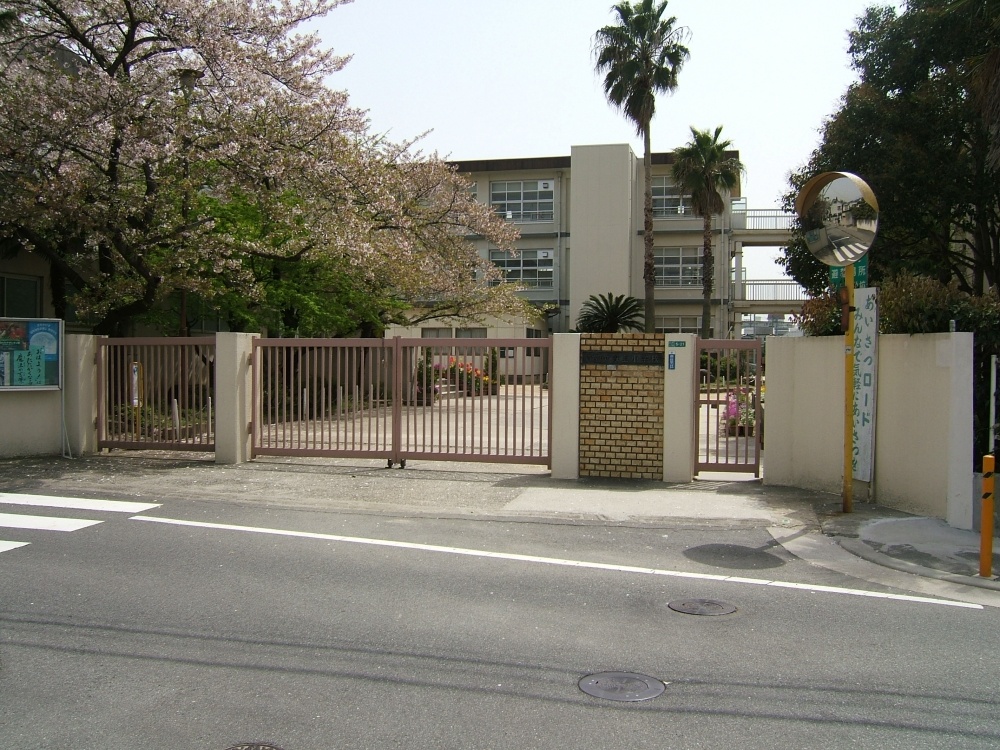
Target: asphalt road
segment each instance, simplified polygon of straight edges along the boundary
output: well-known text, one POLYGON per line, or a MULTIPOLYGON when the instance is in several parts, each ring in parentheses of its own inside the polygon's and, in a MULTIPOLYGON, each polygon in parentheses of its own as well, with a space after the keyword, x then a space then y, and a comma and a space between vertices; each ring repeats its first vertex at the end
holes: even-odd
POLYGON ((0 748, 172 748, 224 750, 241 742, 267 742, 286 750, 337 748, 994 748, 1000 745, 1000 658, 995 647, 1000 608, 963 608, 811 566, 778 547, 762 525, 714 527, 684 523, 622 526, 543 519, 462 519, 168 498, 159 506, 136 513, 37 507, 17 512, 103 521, 73 532, 19 529, 16 537, 31 544, 0 553, 0 748), (642 701, 618 701, 584 694, 578 683, 589 674, 618 671, 641 674, 666 684, 662 695, 642 701), (684 614, 669 607, 696 598, 733 604, 735 613, 716 616, 684 614))

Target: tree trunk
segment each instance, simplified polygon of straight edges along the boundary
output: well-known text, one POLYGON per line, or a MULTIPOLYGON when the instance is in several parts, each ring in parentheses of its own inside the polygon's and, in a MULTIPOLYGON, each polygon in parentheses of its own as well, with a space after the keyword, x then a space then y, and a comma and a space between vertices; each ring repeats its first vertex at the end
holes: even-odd
POLYGON ((711 298, 714 287, 714 261, 712 249, 711 222, 711 213, 706 213, 703 217, 703 259, 702 263, 703 281, 703 298, 702 311, 701 338, 708 339, 712 337, 711 324, 711 298))
POLYGON ((644 156, 643 160, 644 182, 644 230, 643 234, 644 246, 643 280, 644 284, 644 332, 649 333, 655 333, 655 269, 653 249, 654 240, 653 233, 651 164, 650 121, 646 121, 643 125, 644 156))

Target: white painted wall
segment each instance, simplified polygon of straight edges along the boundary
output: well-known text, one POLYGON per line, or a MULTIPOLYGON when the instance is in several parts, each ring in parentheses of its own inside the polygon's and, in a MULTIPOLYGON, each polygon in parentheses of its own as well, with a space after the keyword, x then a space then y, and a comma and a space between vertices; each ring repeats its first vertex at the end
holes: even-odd
POLYGON ((770 337, 766 341, 764 452, 764 481, 768 484, 804 487, 821 491, 838 492, 842 490, 844 451, 843 433, 844 411, 844 345, 842 337, 800 338, 770 337))
MULTIPOLYGON (((957 528, 973 528, 972 333, 882 336, 879 340, 878 387, 872 501, 918 515, 941 518, 957 528)), ((841 337, 799 338, 767 338, 766 363, 764 482, 769 484, 793 486, 842 493, 843 464, 844 342, 841 337)))
POLYGON ((916 514, 943 518, 956 528, 973 529, 973 500, 970 489, 973 459, 973 409, 972 390, 973 334, 969 333, 914 335, 888 335, 880 337, 876 424, 875 493, 878 503, 916 514))
POLYGON ((573 222, 571 232, 573 270, 569 280, 570 324, 575 326, 582 304, 592 295, 609 293, 630 295, 630 272, 629 263, 632 234, 632 203, 635 155, 627 144, 615 145, 574 146, 571 150, 573 184, 587 186, 587 190, 575 190, 569 195, 573 222))
POLYGON ((696 460, 696 445, 692 437, 696 428, 698 388, 697 376, 698 368, 697 336, 688 334, 667 334, 665 356, 663 480, 669 482, 690 482, 694 476, 696 460), (673 365, 671 369, 671 355, 673 355, 673 365))
POLYGON ((0 391, 0 457, 4 458, 37 455, 60 455, 62 451, 61 406, 62 392, 58 390, 42 391, 12 391, 0 391))
MULTIPOLYGON (((0 390, 0 457, 12 457, 34 455, 60 455, 64 452, 63 433, 63 390, 40 391, 0 390)), ((65 391, 65 420, 70 451, 74 455, 96 451, 96 367, 95 363, 96 336, 65 335, 63 343, 63 387, 65 391)))
POLYGON ((552 438, 551 472, 554 479, 577 479, 579 475, 580 391, 580 334, 553 334, 553 373, 558 373, 558 379, 551 382, 552 438))
POLYGON ((96 361, 99 337, 91 335, 65 335, 64 381, 66 409, 66 427, 70 451, 73 456, 95 453, 97 449, 97 435, 95 427, 98 414, 97 403, 97 372, 96 361))
POLYGON ((251 435, 249 430, 252 412, 252 393, 253 389, 251 359, 254 339, 259 338, 258 334, 238 333, 217 333, 216 343, 215 462, 221 464, 239 464, 251 458, 251 435))

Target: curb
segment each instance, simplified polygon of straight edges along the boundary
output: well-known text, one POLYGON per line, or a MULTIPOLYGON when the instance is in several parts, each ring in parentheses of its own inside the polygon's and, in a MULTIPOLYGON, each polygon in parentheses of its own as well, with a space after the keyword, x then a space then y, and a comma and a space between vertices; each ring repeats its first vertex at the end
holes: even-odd
POLYGON ((976 587, 1000 592, 1000 580, 966 576, 945 572, 897 559, 876 551, 858 539, 843 538, 836 540, 839 545, 847 551, 866 560, 898 571, 958 584, 976 587))

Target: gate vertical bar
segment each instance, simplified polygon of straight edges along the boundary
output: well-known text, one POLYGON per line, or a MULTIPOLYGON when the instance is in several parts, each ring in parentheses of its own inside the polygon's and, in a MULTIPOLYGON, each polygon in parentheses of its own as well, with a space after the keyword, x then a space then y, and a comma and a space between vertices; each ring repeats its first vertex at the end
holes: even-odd
POLYGON ((402 431, 403 371, 403 363, 401 337, 397 336, 393 338, 392 361, 393 391, 392 398, 392 415, 391 419, 392 429, 392 443, 390 453, 393 462, 402 460, 402 431))

